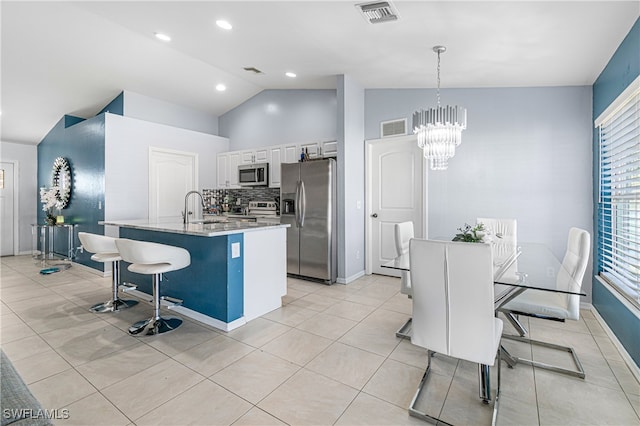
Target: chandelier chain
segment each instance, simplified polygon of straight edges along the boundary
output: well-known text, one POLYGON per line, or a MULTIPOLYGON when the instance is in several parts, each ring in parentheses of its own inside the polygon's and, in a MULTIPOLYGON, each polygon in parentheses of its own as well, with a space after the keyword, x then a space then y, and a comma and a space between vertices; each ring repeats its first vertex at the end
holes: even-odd
POLYGON ((440 107, 440 50, 438 50, 437 53, 437 106, 440 107))

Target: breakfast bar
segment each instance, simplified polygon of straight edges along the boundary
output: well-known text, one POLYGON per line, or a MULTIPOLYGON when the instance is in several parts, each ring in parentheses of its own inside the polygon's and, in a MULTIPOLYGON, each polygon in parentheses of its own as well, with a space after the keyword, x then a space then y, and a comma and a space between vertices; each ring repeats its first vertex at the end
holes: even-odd
MULTIPOLYGON (((257 317, 280 307, 282 298, 286 293, 286 229, 287 225, 248 222, 194 223, 184 224, 180 222, 156 222, 145 220, 126 220, 122 221, 103 221, 101 225, 117 227, 120 238, 152 242, 184 248, 190 252, 191 264, 186 268, 165 274, 161 295, 182 300, 181 305, 166 304, 176 312, 225 331, 230 331, 257 317)), ((148 300, 152 292, 151 276, 133 273, 127 270, 128 263, 124 262, 121 268, 121 282, 127 286, 135 286, 136 290, 127 290, 132 294, 148 300)))

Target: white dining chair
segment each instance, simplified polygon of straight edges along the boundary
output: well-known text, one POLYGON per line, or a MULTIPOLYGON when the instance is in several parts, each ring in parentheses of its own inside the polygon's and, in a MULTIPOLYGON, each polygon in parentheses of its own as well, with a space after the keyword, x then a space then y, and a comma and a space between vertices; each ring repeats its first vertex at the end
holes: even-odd
POLYGON ((413 238, 410 243, 410 264, 413 298, 413 321, 411 339, 412 344, 425 348, 428 352, 426 370, 409 408, 410 415, 430 422, 441 422, 441 420, 416 408, 429 376, 433 352, 479 364, 480 398, 487 404, 491 400, 489 367, 494 365, 498 355, 498 371, 492 425, 496 422, 500 389, 500 342, 503 326, 503 321, 495 317, 494 307, 493 268, 491 247, 487 244, 426 240, 413 238))
MULTIPOLYGON (((580 295, 528 289, 501 307, 499 311, 505 314, 510 323, 516 328, 519 336, 506 335, 502 336, 508 339, 521 341, 564 351, 570 353, 576 366, 576 371, 516 357, 516 361, 583 378, 585 374, 581 364, 573 348, 531 339, 525 337, 528 332, 524 325, 519 321, 517 316, 521 315, 557 321, 574 320, 579 320, 580 295)), ((558 288, 567 288, 570 284, 575 283, 575 290, 580 290, 589 260, 591 244, 591 238, 588 231, 574 227, 569 230, 566 252, 562 262, 562 267, 558 273, 556 280, 558 288)))
MULTIPOLYGON (((395 244, 397 256, 408 253, 409 251, 409 242, 414 236, 414 227, 413 222, 409 221, 395 224, 394 229, 395 244)), ((400 292, 406 295, 410 298, 412 297, 411 280, 409 271, 401 271, 401 283, 400 292)), ((409 318, 406 322, 396 333, 396 337, 410 337, 412 318, 409 318)))
MULTIPOLYGON (((493 253, 495 273, 494 279, 501 279, 507 282, 517 282, 518 278, 517 273, 517 262, 515 259, 518 250, 517 241, 517 220, 512 218, 489 218, 477 217, 476 224, 483 224, 489 237, 493 253)), ((509 290, 508 286, 497 284, 494 290, 496 294, 507 293, 509 290)))
POLYGON ((490 236, 495 236, 494 242, 512 243, 515 244, 517 240, 517 220, 509 218, 482 218, 480 217, 476 219, 476 224, 482 223, 485 227, 485 229, 490 236))

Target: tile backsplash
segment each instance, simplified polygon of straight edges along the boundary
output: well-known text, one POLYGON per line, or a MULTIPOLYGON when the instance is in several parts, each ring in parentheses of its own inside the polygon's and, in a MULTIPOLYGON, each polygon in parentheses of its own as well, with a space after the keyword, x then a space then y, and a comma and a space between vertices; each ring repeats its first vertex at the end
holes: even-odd
POLYGON ((280 195, 280 188, 266 188, 256 187, 254 188, 228 189, 203 189, 202 192, 207 209, 211 210, 217 206, 221 206, 225 201, 225 197, 228 197, 229 209, 247 207, 250 201, 272 201, 280 195), (236 204, 239 199, 241 204, 236 204))

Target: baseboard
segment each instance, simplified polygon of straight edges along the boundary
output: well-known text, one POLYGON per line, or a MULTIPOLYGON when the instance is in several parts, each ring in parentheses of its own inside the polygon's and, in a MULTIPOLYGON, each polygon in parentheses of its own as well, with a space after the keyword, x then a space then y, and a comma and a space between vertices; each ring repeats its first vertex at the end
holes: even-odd
MULTIPOLYGON (((162 300, 161 305, 170 310, 220 330, 227 332, 231 331, 247 323, 247 322, 244 316, 228 323, 211 317, 182 306, 175 306, 162 300)), ((124 294, 133 296, 147 303, 151 303, 153 296, 139 290, 128 290, 124 294)))
POLYGON ((111 270, 105 271, 101 271, 82 264, 74 262, 72 262, 73 267, 81 270, 85 272, 91 273, 100 277, 111 277, 111 270))
POLYGON ((347 284, 356 280, 359 278, 363 277, 365 275, 365 271, 363 270, 349 277, 344 278, 340 277, 336 278, 336 283, 343 284, 347 284))
POLYGON ((629 368, 636 379, 640 382, 640 368, 636 364, 624 347, 619 341, 613 331, 609 327, 604 319, 600 315, 596 308, 592 304, 581 304, 581 308, 584 305, 588 306, 584 308, 591 311, 606 333, 616 348, 620 353, 625 363, 629 368))

